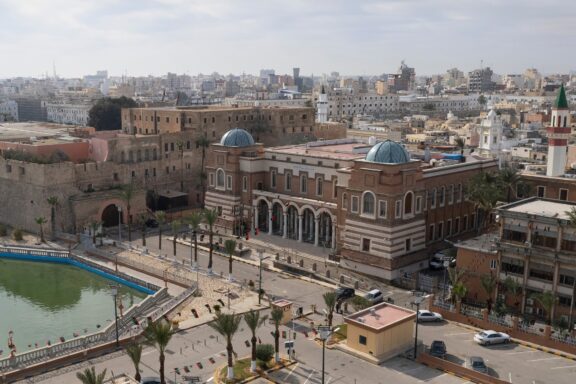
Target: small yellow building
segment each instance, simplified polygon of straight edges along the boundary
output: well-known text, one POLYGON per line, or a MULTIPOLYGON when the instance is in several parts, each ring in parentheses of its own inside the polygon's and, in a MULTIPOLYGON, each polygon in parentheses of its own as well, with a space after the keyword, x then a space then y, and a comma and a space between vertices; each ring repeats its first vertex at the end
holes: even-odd
POLYGON ((355 313, 345 318, 347 326, 347 350, 352 353, 357 352, 358 357, 363 357, 370 361, 379 363, 403 352, 410 348, 414 340, 414 328, 416 312, 408 309, 386 303, 382 303, 355 313))
POLYGON ((278 308, 278 309, 282 310, 283 314, 283 318, 282 319, 281 324, 284 325, 291 321, 293 317, 292 311, 292 307, 293 303, 290 301, 282 299, 272 302, 271 305, 272 309, 278 308))

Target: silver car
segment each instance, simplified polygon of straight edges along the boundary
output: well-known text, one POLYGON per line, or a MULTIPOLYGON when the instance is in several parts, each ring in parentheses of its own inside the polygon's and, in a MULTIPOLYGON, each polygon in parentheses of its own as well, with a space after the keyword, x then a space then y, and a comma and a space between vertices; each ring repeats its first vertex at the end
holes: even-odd
POLYGON ((421 322, 438 322, 443 321, 443 318, 441 314, 427 310, 419 310, 418 313, 418 321, 421 322))
POLYGON ((474 335, 474 341, 481 345, 488 345, 495 344, 506 343, 510 342, 510 337, 508 334, 491 330, 482 331, 474 335))

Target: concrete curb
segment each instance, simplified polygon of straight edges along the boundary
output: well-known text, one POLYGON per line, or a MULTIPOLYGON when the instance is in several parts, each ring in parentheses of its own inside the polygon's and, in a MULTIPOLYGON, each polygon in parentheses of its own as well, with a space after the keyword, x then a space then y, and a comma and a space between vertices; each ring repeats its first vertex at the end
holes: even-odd
MULTIPOLYGON (((511 341, 515 343, 529 348, 547 353, 565 358, 571 360, 576 361, 576 356, 565 352, 561 352, 551 348, 543 347, 539 345, 524 341, 520 339, 515 338, 511 338, 511 341)), ((481 331, 482 329, 466 324, 456 322, 447 320, 448 322, 456 325, 460 327, 474 331, 481 331)))

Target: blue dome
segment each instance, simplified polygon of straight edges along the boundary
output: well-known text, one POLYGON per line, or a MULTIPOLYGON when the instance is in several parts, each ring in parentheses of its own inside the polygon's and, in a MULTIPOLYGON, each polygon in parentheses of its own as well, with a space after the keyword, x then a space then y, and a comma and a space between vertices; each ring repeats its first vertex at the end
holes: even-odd
POLYGON ((223 135, 221 139, 220 144, 224 146, 235 147, 242 147, 251 146, 255 144, 255 142, 251 134, 245 130, 238 128, 234 128, 223 135))
POLYGON ((373 146, 367 154, 365 160, 373 162, 381 163, 396 164, 406 163, 410 161, 410 155, 404 147, 397 143, 389 140, 387 140, 377 144, 373 146))

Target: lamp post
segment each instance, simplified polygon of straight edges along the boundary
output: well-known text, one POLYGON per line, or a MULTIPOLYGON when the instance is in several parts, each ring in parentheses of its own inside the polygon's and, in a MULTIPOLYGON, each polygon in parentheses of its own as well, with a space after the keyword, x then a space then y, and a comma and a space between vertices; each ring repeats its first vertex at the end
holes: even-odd
POLYGON ((416 315, 415 335, 414 344, 414 350, 413 352, 414 356, 414 360, 416 360, 417 356, 417 350, 418 330, 418 326, 419 322, 418 319, 419 307, 422 302, 428 297, 426 296, 421 296, 414 300, 413 304, 415 304, 417 308, 416 315))
POLYGON ((318 326, 318 332, 322 341, 322 378, 321 383, 324 384, 325 382, 325 346, 326 340, 330 337, 332 333, 336 332, 340 329, 336 327, 333 331, 330 326, 318 326))
POLYGON ((123 241, 122 240, 121 233, 122 213, 122 207, 118 205, 117 207, 118 211, 118 224, 119 242, 123 241))
POLYGON ((118 286, 114 285, 110 285, 111 293, 113 297, 114 303, 114 312, 115 324, 116 342, 116 346, 118 349, 119 345, 119 338, 118 325, 117 306, 118 286))
POLYGON ((263 260, 265 260, 269 258, 270 257, 263 257, 264 249, 258 249, 257 251, 259 255, 259 283, 258 298, 258 302, 259 306, 261 304, 262 288, 262 264, 263 260))

